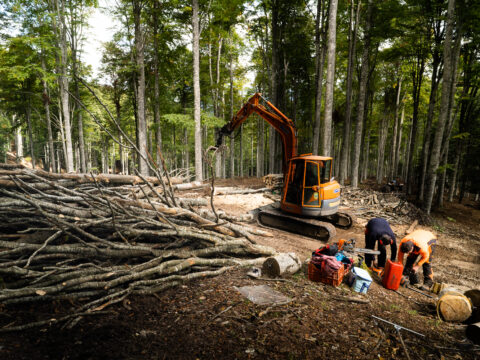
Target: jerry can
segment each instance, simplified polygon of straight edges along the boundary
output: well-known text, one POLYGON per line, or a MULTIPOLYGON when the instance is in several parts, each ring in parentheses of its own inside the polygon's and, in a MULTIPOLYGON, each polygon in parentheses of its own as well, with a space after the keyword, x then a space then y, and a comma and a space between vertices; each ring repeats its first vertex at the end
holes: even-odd
POLYGON ((403 265, 398 262, 392 262, 391 260, 387 260, 385 269, 382 280, 382 285, 386 288, 392 290, 396 290, 399 288, 402 277, 403 269, 403 265))

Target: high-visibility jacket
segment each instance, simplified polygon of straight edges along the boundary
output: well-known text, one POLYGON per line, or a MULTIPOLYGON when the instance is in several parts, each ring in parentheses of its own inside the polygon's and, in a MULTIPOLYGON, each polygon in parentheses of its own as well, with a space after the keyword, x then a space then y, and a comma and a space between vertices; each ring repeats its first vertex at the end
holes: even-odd
POLYGON ((436 243, 436 236, 432 232, 424 230, 416 230, 404 237, 400 242, 399 248, 398 261, 403 264, 403 260, 404 254, 401 250, 401 247, 404 242, 411 241, 414 245, 413 251, 412 253, 416 255, 420 254, 421 258, 417 265, 421 266, 425 263, 429 262, 431 251, 432 253, 432 245, 436 243))

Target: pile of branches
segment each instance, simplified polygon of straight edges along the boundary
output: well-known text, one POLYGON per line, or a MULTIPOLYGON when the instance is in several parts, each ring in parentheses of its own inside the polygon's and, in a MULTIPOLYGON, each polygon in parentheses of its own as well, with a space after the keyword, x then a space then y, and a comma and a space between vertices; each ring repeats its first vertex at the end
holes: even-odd
POLYGON ((418 220, 423 224, 428 225, 432 223, 432 219, 423 210, 408 202, 404 193, 384 193, 366 189, 347 187, 342 188, 342 205, 353 208, 357 216, 364 217, 382 217, 393 223, 400 224, 410 224, 413 220, 418 220))
MULTIPOLYGON (((195 278, 218 275, 235 266, 261 264, 267 257, 275 254, 275 250, 255 244, 254 235, 264 235, 231 222, 227 216, 219 216, 215 211, 197 210, 195 200, 177 198, 170 183, 157 176, 160 186, 155 187, 150 180, 137 173, 140 183, 118 185, 102 182, 92 175, 82 175, 87 181, 73 181, 69 179, 50 179, 48 174, 23 168, 12 169, 0 164, 0 180, 10 185, 0 187, 0 304, 8 305, 69 299, 81 303, 72 313, 60 319, 72 324, 83 316, 102 311, 106 306, 123 300, 131 294, 153 294, 195 278)), ((48 323, 51 319, 35 323, 5 327, 1 331, 19 330, 48 323)))

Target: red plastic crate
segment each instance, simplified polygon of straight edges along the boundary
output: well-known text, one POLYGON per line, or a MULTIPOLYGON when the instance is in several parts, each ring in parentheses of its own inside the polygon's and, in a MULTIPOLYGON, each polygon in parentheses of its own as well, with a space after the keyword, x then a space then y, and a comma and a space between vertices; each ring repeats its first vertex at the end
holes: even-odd
POLYGON ((338 269, 338 271, 334 273, 330 276, 326 276, 325 274, 321 272, 320 282, 330 285, 335 286, 335 287, 341 284, 344 276, 346 272, 344 266, 343 266, 338 269))
POLYGON ((321 274, 321 270, 316 267, 313 263, 309 262, 308 267, 308 276, 309 280, 316 282, 320 282, 321 274))

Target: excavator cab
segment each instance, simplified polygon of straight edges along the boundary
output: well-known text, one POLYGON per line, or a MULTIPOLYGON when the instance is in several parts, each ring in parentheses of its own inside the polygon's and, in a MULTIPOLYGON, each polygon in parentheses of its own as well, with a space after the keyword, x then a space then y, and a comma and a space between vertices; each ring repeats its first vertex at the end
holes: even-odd
POLYGON ((340 185, 331 177, 332 171, 333 159, 330 157, 315 156, 308 154, 292 158, 289 162, 287 176, 284 182, 283 196, 281 203, 281 207, 284 211, 300 215, 315 217, 335 214, 338 210, 340 202, 340 185))

